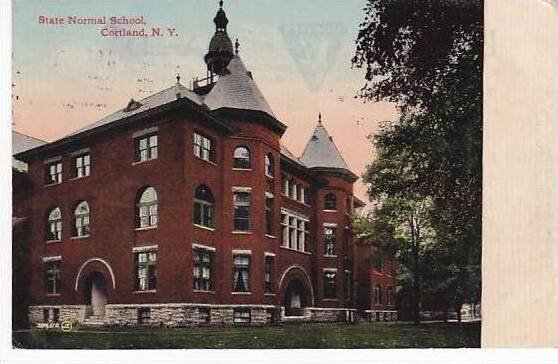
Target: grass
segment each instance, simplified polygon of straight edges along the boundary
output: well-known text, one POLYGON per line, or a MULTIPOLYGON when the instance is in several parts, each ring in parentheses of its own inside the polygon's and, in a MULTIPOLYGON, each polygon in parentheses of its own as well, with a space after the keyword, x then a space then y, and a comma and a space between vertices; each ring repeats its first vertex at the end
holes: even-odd
POLYGON ((480 322, 474 323, 437 323, 416 325, 408 324, 374 323, 354 325, 346 324, 308 324, 265 327, 203 328, 130 328, 114 330, 80 331, 65 332, 50 330, 22 330, 13 332, 13 345, 18 348, 37 349, 206 349, 283 349, 300 348, 315 349, 368 348, 456 348, 480 346, 480 322))

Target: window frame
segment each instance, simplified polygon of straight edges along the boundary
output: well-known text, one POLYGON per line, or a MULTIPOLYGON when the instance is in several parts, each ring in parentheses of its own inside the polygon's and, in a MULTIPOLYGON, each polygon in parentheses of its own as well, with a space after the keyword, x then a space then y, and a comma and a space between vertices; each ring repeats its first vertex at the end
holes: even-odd
POLYGON ((381 305, 383 304, 382 291, 382 287, 378 282, 374 287, 374 299, 375 305, 381 305))
POLYGON ((215 287, 213 279, 215 266, 214 264, 215 260, 215 250, 210 249, 199 246, 193 246, 193 290, 201 292, 215 292, 215 287), (204 277, 204 268, 209 271, 208 278, 204 277), (203 260, 207 257, 208 261, 203 260))
POLYGON ((214 139, 204 134, 194 130, 193 143, 193 152, 195 156, 203 160, 208 162, 215 163, 215 147, 214 149, 215 144, 214 139))
POLYGON ((152 186, 147 186, 141 189, 140 189, 136 199, 136 229, 144 229, 157 228, 159 224, 159 218, 158 195, 157 190, 152 186), (143 196, 152 188, 154 195, 154 200, 142 202, 143 196), (145 220, 148 223, 144 223, 145 220))
POLYGON ((328 192, 324 197, 324 206, 323 210, 326 211, 337 211, 337 196, 332 192, 328 192))
POLYGON ((250 275, 251 261, 251 254, 241 253, 233 253, 233 282, 232 293, 250 293, 251 291, 250 275), (239 278, 243 277, 243 272, 246 272, 246 279, 243 278, 242 281, 244 286, 244 290, 240 289, 237 289, 239 278), (238 263, 235 258, 247 258, 247 263, 238 263))
POLYGON ((233 323, 236 325, 250 325, 251 323, 251 319, 252 317, 250 308, 235 308, 233 312, 233 323))
POLYGON ((143 308, 138 308, 137 313, 137 317, 138 325, 143 326, 149 325, 151 320, 151 311, 149 307, 141 307, 143 308))
POLYGON ((84 178, 90 176, 91 168, 91 156, 90 152, 84 152, 71 157, 71 178, 74 179, 84 178), (81 161, 81 165, 78 165, 78 161, 82 160, 81 161), (85 159, 85 158, 87 158, 87 163, 85 159))
POLYGON ((282 239, 281 246, 284 248, 301 252, 308 253, 308 247, 307 243, 309 240, 310 231, 308 230, 310 226, 310 221, 309 217, 293 213, 286 209, 281 209, 281 225, 282 239))
POLYGON ((82 200, 76 204, 76 206, 74 210, 74 214, 73 218, 74 222, 73 227, 73 232, 72 236, 75 238, 84 238, 90 236, 91 231, 90 228, 90 213, 91 213, 89 205, 86 200, 82 200), (79 207, 84 204, 87 208, 87 212, 78 212, 79 207), (81 224, 78 226, 78 222, 81 224), (81 230, 84 233, 80 233, 81 230))
POLYGON ((238 191, 233 191, 233 231, 238 232, 251 232, 251 191, 238 191), (240 201, 236 197, 241 195, 248 196, 247 201, 240 201), (246 226, 242 226, 241 221, 244 221, 246 226), (242 211, 247 211, 247 213, 239 213, 242 211), (240 216, 245 215, 247 216, 240 216))
POLYGON ((324 256, 329 257, 335 257, 336 255, 336 249, 337 231, 337 227, 335 226, 330 226, 326 225, 322 228, 324 228, 324 234, 323 232, 324 238, 324 256), (332 231, 332 233, 328 233, 328 229, 332 231))
POLYGON ((205 228, 214 229, 215 227, 214 215, 215 207, 214 209, 215 200, 210 188, 205 185, 201 184, 196 187, 194 191, 193 208, 193 225, 200 226, 205 228), (204 189, 207 194, 208 199, 205 200, 198 196, 196 196, 199 189, 204 189))
POLYGON ((49 261, 43 262, 43 270, 44 290, 47 295, 60 295, 62 286, 61 275, 61 270, 60 268, 61 264, 61 260, 53 260, 49 261))
POLYGON ((273 156, 271 153, 267 153, 264 157, 264 170, 266 177, 270 178, 274 178, 275 174, 275 164, 273 156))
POLYGON ((63 164, 61 159, 59 160, 53 161, 46 163, 45 168, 45 186, 54 185, 62 183, 63 179, 63 164), (54 167, 54 172, 52 168, 52 167, 54 167))
POLYGON ((134 163, 141 163, 149 161, 158 159, 158 132, 154 132, 146 134, 134 138, 134 151, 135 149, 134 163), (143 141, 145 141, 145 146, 141 146, 143 141), (145 152, 145 156, 144 158, 142 152, 146 151, 145 152), (155 141, 155 145, 152 145, 153 141, 155 141))
POLYGON ((264 294, 273 294, 274 290, 273 289, 273 278, 274 260, 274 256, 272 255, 266 254, 264 257, 264 294))
POLYGON ((250 149, 246 146, 244 145, 240 145, 236 147, 235 148, 233 152, 233 169, 236 170, 242 170, 247 171, 252 169, 252 165, 251 161, 252 161, 250 149), (237 156, 237 152, 243 150, 245 150, 247 154, 247 158, 246 156, 237 156))
POLYGON ((133 252, 134 258, 134 290, 137 292, 156 291, 157 287, 157 249, 151 249, 149 250, 141 251, 137 251, 133 252), (146 271, 145 276, 140 274, 140 269, 146 267, 146 271), (145 255, 146 259, 144 261, 140 261, 140 256, 145 255), (145 284, 142 284, 142 279, 144 280, 145 284), (154 260, 149 258, 154 257, 154 260))
POLYGON ((273 236, 275 231, 274 226, 274 198, 271 194, 271 196, 266 193, 265 198, 265 234, 269 236, 273 236))
POLYGON ((62 235, 63 223, 62 212, 59 206, 55 206, 47 210, 46 218, 45 231, 45 240, 48 242, 56 242, 62 240, 62 235), (58 211, 58 217, 54 218, 51 218, 55 211, 58 211))
POLYGON ((331 269, 324 269, 323 274, 324 280, 323 278, 324 292, 324 299, 337 299, 337 270, 331 269))

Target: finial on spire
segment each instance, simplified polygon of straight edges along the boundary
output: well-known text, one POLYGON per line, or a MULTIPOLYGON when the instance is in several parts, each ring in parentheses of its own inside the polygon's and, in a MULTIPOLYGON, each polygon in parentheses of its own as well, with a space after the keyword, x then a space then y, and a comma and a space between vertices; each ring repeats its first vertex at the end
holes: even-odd
POLYGON ((239 52, 239 48, 240 44, 238 38, 237 38, 235 42, 235 53, 237 56, 239 52))
POLYGON ((223 0, 220 0, 219 3, 220 8, 224 7, 223 6, 223 0))
POLYGON ((177 83, 180 83, 180 77, 181 79, 180 74, 177 73, 176 77, 177 83))
POLYGON ((319 111, 319 118, 318 122, 321 126, 322 122, 321 111, 320 113, 319 111))

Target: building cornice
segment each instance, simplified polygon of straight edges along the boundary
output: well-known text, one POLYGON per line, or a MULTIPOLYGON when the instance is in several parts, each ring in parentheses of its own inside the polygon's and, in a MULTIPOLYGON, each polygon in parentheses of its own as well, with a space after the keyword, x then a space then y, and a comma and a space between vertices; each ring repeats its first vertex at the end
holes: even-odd
POLYGON ((77 134, 70 135, 50 143, 19 153, 14 156, 16 159, 28 162, 41 153, 54 154, 70 146, 91 138, 100 136, 110 131, 113 131, 118 128, 127 128, 131 126, 142 125, 142 123, 150 121, 156 117, 166 116, 172 112, 177 112, 190 111, 202 117, 219 129, 228 133, 232 132, 232 128, 226 123, 210 114, 210 111, 186 98, 179 98, 176 100, 162 105, 152 109, 117 120, 77 134))

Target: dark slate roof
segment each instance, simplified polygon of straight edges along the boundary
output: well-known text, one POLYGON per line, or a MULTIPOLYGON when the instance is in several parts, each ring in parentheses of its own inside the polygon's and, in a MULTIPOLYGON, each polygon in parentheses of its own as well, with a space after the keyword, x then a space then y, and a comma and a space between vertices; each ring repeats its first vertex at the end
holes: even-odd
POLYGON ((253 79, 251 73, 247 70, 239 56, 237 54, 230 62, 227 68, 229 73, 219 77, 219 79, 205 98, 204 102, 207 107, 212 110, 217 110, 222 108, 226 108, 257 111, 262 111, 275 118, 275 116, 266 100, 253 79))
POLYGON ((280 146, 280 154, 284 156, 301 166, 306 167, 302 161, 291 152, 282 144, 280 146))
POLYGON ((203 99, 198 95, 185 87, 179 83, 176 84, 166 89, 151 95, 137 102, 142 105, 130 111, 126 111, 126 107, 119 110, 70 134, 71 135, 75 135, 124 118, 136 114, 138 114, 174 101, 178 98, 186 98, 199 105, 203 105, 203 99))
MULTIPOLYGON (((12 131, 12 155, 14 155, 24 151, 32 149, 38 146, 46 144, 47 142, 18 132, 16 131, 12 131)), ((27 171, 27 164, 23 162, 12 157, 12 167, 22 171, 27 171)))
POLYGON ((300 159, 308 168, 313 168, 317 167, 343 169, 349 171, 348 167, 332 139, 320 121, 316 127, 310 139, 307 144, 303 153, 300 159))

